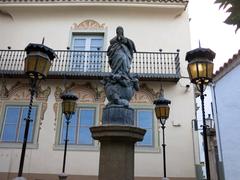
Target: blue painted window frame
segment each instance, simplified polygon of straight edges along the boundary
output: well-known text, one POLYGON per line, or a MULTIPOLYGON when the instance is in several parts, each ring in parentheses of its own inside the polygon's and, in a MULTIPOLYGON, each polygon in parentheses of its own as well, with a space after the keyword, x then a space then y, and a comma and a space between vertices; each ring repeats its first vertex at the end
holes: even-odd
POLYGON ((72 50, 76 51, 71 53, 71 70, 76 71, 80 71, 89 72, 87 71, 93 72, 97 71, 97 72, 101 70, 102 62, 103 59, 101 51, 103 50, 104 40, 104 34, 100 33, 95 34, 89 33, 91 34, 79 34, 75 34, 75 32, 72 36, 71 49, 72 50))
MULTIPOLYGON (((143 108, 135 108, 135 124, 136 126, 147 130, 145 135, 143 141, 139 142, 136 143, 136 146, 141 147, 154 147, 154 113, 153 109, 143 108), (150 117, 149 118, 150 124, 146 126, 146 125, 141 124, 140 113, 143 113, 141 112, 145 112, 149 113, 150 117), (149 142, 151 143, 146 143, 146 137, 149 136, 150 136, 151 141, 149 142)), ((144 121, 144 119, 141 120, 144 121)))
MULTIPOLYGON (((89 128, 95 125, 96 117, 96 108, 94 107, 77 107, 76 110, 75 114, 72 117, 70 121, 69 127, 68 140, 69 138, 68 144, 71 145, 91 146, 94 146, 94 141, 91 136, 90 130, 89 128), (92 113, 90 123, 89 122, 86 118, 85 116, 85 119, 82 119, 83 116, 87 114, 84 114, 84 111, 90 111, 88 110, 92 111, 92 113), (88 134, 87 137, 89 141, 86 142, 85 140, 87 139, 84 138, 82 139, 81 140, 82 136, 86 136, 86 134, 80 134, 84 131, 83 130, 88 134)), ((60 133, 59 140, 59 144, 62 145, 64 144, 65 136, 65 131, 62 127, 66 127, 66 120, 64 116, 65 115, 62 115, 61 122, 60 133)))
MULTIPOLYGON (((4 109, 4 113, 1 130, 0 135, 0 142, 5 143, 22 143, 25 129, 25 119, 27 116, 28 109, 28 105, 6 105, 4 109), (13 115, 18 115, 12 119, 9 118, 11 118, 10 116, 13 115), (16 112, 11 112, 11 108, 16 110, 16 112), (13 137, 12 138, 8 137, 10 132, 13 137), (10 129, 6 127, 9 127, 12 126, 10 129), (15 121, 16 122, 12 122, 10 121, 15 121)), ((32 121, 31 121, 29 130, 28 139, 28 143, 34 143, 34 137, 36 125, 37 120, 38 106, 33 106, 32 109, 31 117, 32 121)))

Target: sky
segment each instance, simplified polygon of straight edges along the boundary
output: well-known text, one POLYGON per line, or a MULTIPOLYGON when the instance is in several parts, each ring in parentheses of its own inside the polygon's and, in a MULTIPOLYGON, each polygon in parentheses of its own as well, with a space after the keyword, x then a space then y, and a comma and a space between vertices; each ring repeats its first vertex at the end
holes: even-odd
POLYGON ((219 9, 219 4, 214 3, 215 0, 190 0, 188 8, 189 15, 190 21, 191 41, 192 49, 199 48, 199 39, 201 43, 201 47, 206 48, 210 48, 216 53, 216 57, 214 61, 214 71, 216 71, 235 54, 240 50, 240 30, 235 33, 235 26, 225 24, 224 21, 228 16, 224 9, 219 9))

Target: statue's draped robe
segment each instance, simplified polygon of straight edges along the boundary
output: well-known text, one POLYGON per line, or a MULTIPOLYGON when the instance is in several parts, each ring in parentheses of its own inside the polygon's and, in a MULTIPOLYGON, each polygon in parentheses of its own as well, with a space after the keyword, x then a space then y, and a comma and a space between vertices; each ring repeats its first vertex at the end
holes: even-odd
POLYGON ((117 74, 122 75, 128 77, 134 52, 136 52, 136 49, 134 43, 130 39, 123 37, 120 39, 119 39, 116 37, 115 37, 110 41, 110 45, 108 49, 107 54, 109 58, 109 63, 111 67, 112 71, 113 74, 117 74))

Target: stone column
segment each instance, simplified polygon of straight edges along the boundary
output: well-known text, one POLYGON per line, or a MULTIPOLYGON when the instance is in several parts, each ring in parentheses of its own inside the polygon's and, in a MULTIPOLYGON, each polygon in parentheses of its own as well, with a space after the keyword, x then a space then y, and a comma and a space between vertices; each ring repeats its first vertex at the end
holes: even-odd
POLYGON ((99 140, 101 144, 100 149, 99 173, 98 180, 134 180, 134 146, 137 141, 142 141, 146 130, 133 126, 133 117, 134 113, 133 109, 129 108, 119 107, 109 107, 104 109, 103 114, 103 125, 90 128, 92 136, 95 140, 99 140))

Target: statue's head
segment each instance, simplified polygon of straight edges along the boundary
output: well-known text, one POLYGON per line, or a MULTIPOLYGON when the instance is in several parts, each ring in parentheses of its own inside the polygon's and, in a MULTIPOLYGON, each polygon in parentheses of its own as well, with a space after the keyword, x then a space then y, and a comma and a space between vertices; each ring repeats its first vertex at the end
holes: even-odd
POLYGON ((119 37, 119 35, 122 36, 124 35, 124 32, 123 27, 119 26, 116 28, 116 32, 119 37))

